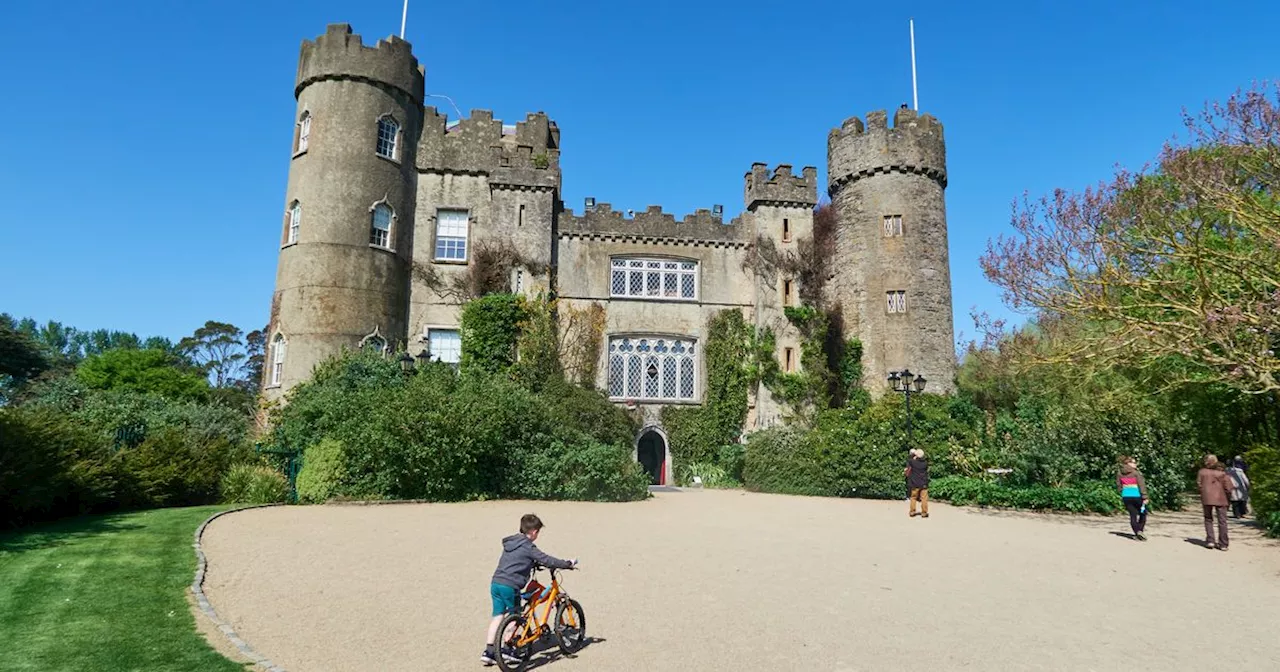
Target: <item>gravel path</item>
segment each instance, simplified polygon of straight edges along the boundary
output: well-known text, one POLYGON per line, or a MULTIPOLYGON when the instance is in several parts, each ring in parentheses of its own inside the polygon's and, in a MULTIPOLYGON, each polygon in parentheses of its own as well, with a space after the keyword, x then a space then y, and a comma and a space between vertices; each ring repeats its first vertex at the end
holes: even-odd
POLYGON ((776 496, 727 491, 685 491, 630 504, 519 502, 288 507, 251 510, 220 518, 207 529, 203 543, 209 562, 206 591, 215 608, 255 649, 292 672, 475 670, 489 613, 488 582, 500 551, 499 538, 513 532, 521 514, 533 510, 547 522, 539 546, 553 555, 581 558, 584 570, 568 575, 564 585, 585 607, 593 642, 573 658, 545 659, 544 671, 727 670, 1089 670, 1280 669, 1280 547, 1237 525, 1230 553, 1210 551, 1186 541, 1204 533, 1195 514, 1154 516, 1145 545, 1113 534, 1127 529, 1127 520, 989 513, 936 505, 929 520, 906 518, 905 503, 776 496))

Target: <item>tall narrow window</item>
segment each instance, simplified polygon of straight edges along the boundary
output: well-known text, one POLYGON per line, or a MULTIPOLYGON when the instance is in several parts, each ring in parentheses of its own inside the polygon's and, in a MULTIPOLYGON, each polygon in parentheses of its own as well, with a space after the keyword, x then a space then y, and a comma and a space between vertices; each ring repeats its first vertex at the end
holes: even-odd
POLYGON ((788 279, 784 279, 783 284, 783 306, 792 306, 792 280, 788 279))
POLYGON ((520 227, 522 226, 524 221, 525 205, 521 204, 518 208, 518 215, 517 226, 520 227))
POLYGON ((791 229, 789 219, 785 218, 783 219, 782 234, 782 242, 791 242, 792 238, 791 229))
POLYGON ((884 235, 887 237, 898 237, 903 235, 903 228, 902 215, 885 215, 883 219, 884 221, 884 235))
POLYGON ((784 372, 790 373, 795 371, 794 358, 794 350, 790 347, 786 347, 784 350, 784 372))
POLYGON ((394 213, 390 206, 385 203, 378 203, 372 209, 370 235, 370 244, 377 247, 390 249, 390 235, 394 213))
POLYGON ((301 218, 301 209, 300 202, 296 200, 291 204, 286 217, 287 222, 286 237, 286 244, 293 244, 298 242, 301 218))
POLYGON ((309 112, 304 112, 298 123, 295 153, 300 153, 306 151, 308 147, 310 129, 312 120, 309 112))
POLYGON ((514 272, 513 293, 518 294, 523 291, 523 269, 516 269, 514 272))
POLYGON ((435 259, 442 261, 466 261, 469 223, 468 212, 464 210, 439 210, 437 214, 435 249, 435 259))
POLYGON ((400 131, 400 126, 394 118, 388 115, 378 119, 378 130, 376 150, 378 155, 389 159, 398 159, 398 143, 400 131))
POLYGON ((280 385, 282 378, 283 367, 286 353, 287 344, 283 334, 277 334, 273 340, 272 346, 271 371, 270 385, 280 385))
POLYGON ((455 364, 460 362, 461 347, 460 334, 457 329, 433 329, 428 330, 428 345, 430 357, 434 360, 446 363, 455 364))
POLYGON ((887 292, 886 296, 887 302, 887 313, 906 313, 905 290, 895 290, 887 292))

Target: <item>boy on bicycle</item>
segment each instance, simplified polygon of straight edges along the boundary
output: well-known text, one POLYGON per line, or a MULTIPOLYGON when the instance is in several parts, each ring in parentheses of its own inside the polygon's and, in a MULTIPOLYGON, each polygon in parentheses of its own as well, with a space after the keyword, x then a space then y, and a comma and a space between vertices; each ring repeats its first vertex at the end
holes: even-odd
POLYGON ((518 613, 520 609, 520 591, 528 583, 535 564, 555 569, 571 569, 577 564, 577 560, 562 560, 543 553, 535 544, 544 523, 535 514, 525 514, 520 520, 520 533, 502 539, 503 551, 491 581, 490 592, 492 604, 492 618, 488 628, 485 648, 480 660, 486 666, 496 664, 496 655, 509 653, 496 651, 495 642, 498 627, 506 613, 518 613))

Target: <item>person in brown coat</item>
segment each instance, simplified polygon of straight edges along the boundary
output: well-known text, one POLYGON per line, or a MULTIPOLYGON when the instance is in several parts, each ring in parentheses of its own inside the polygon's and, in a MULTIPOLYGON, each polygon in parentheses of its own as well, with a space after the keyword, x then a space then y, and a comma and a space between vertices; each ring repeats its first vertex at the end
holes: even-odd
POLYGON ((1227 551, 1229 543, 1228 530, 1226 513, 1231 485, 1222 465, 1215 455, 1207 455, 1204 461, 1204 467, 1199 470, 1197 480, 1203 508, 1207 547, 1227 551), (1215 514, 1218 522, 1218 536, 1216 544, 1213 525, 1215 514))

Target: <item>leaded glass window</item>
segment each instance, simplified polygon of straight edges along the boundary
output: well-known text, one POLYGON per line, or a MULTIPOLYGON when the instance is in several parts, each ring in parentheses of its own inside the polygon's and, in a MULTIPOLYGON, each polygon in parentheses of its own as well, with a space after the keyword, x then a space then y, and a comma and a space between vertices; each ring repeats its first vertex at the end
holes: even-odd
POLYGON ((690 339, 658 337, 624 337, 610 338, 608 357, 608 390, 610 398, 649 401, 691 401, 695 399, 696 344, 690 339))
POLYGON ((640 298, 658 300, 697 300, 697 263, 656 259, 614 258, 611 262, 610 292, 615 297, 640 298))

